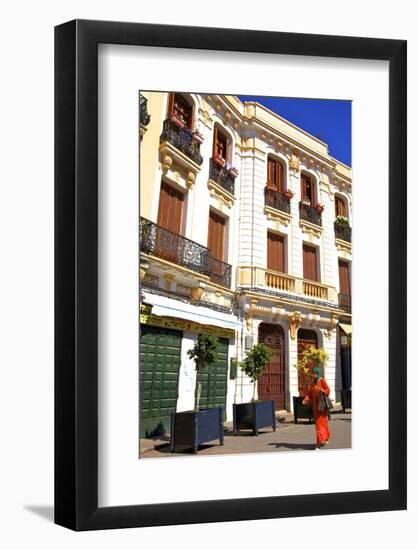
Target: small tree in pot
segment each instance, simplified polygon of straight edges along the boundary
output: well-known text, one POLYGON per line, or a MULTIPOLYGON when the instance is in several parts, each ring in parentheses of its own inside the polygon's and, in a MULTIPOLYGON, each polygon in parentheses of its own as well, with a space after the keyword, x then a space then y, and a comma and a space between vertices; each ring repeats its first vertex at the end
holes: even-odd
POLYGON ((197 379, 195 394, 195 402, 194 407, 196 411, 198 411, 202 388, 201 375, 204 368, 210 364, 214 363, 217 359, 218 338, 215 336, 207 334, 199 334, 197 340, 196 340, 192 349, 188 350, 187 354, 195 363, 197 379))
POLYGON ((221 446, 224 442, 223 417, 223 407, 218 407, 206 408, 200 409, 200 401, 202 389, 201 375, 206 367, 217 360, 218 338, 208 334, 199 334, 193 346, 187 353, 190 358, 194 361, 196 370, 196 385, 194 401, 194 410, 182 412, 172 413, 171 418, 171 452, 179 450, 191 449, 196 453, 200 445, 219 438, 221 446))
POLYGON ((275 409, 275 405, 273 400, 265 401, 256 401, 256 392, 259 380, 266 370, 273 356, 272 350, 262 343, 258 343, 249 351, 246 357, 240 365, 241 370, 253 381, 253 395, 251 403, 233 404, 233 428, 235 436, 240 428, 246 428, 252 429, 255 435, 258 435, 258 430, 263 427, 272 426, 274 432, 276 428, 275 409))

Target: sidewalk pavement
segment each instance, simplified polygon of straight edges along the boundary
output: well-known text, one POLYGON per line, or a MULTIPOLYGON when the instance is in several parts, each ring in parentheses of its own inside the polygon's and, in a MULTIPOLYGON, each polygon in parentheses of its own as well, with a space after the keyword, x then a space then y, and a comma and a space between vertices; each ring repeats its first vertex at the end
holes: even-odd
MULTIPOLYGON (((241 430, 237 436, 233 435, 231 422, 225 422, 224 445, 220 446, 216 441, 211 444, 201 445, 197 456, 234 454, 239 453, 253 453, 277 451, 302 450, 314 450, 316 446, 315 424, 301 419, 297 425, 293 423, 293 414, 286 412, 277 412, 277 428, 275 432, 267 428, 260 431, 258 436, 254 436, 251 430, 241 430)), ((322 450, 351 448, 351 413, 344 413, 339 406, 332 411, 329 428, 331 435, 330 444, 322 450)), ((170 453, 169 436, 158 438, 140 440, 140 458, 171 456, 187 456, 192 452, 176 453, 170 453)))

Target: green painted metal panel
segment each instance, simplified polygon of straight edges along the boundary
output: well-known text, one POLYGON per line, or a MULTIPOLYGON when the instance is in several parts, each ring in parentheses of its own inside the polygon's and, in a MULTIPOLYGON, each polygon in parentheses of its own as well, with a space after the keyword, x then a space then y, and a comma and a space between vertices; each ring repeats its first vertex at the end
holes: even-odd
POLYGON ((223 420, 226 420, 226 406, 227 384, 228 362, 228 339, 223 338, 219 338, 219 345, 217 353, 217 361, 204 369, 203 373, 200 374, 200 380, 202 383, 202 388, 200 400, 200 408, 213 407, 223 407, 223 420))
POLYGON ((145 325, 141 325, 140 336, 140 362, 139 366, 140 394, 140 437, 150 437, 163 434, 170 430, 170 418, 171 412, 175 412, 178 395, 178 383, 181 360, 181 352, 182 332, 169 329, 145 325))

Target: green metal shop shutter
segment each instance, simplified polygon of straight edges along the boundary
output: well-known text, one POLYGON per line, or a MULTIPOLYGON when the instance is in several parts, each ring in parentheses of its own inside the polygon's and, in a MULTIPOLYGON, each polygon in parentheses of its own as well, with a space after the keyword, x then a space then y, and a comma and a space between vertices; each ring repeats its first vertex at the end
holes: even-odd
POLYGON ((176 410, 179 373, 181 362, 181 352, 182 332, 164 328, 141 325, 140 338, 140 363, 139 367, 140 393, 140 437, 150 437, 170 431, 170 414, 176 410))

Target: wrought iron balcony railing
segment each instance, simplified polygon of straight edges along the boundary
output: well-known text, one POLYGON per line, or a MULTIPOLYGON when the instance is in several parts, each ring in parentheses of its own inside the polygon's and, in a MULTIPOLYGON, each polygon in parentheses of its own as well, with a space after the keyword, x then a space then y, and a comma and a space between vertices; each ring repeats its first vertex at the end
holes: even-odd
POLYGON ((209 252, 207 248, 191 240, 170 231, 142 217, 140 219, 140 250, 145 253, 156 256, 206 276, 213 282, 225 287, 230 288, 231 284, 231 265, 220 261, 210 256, 209 252))
POLYGON ((235 176, 231 175, 229 171, 225 168, 216 163, 212 157, 210 160, 210 179, 214 181, 234 196, 234 182, 235 176))
POLYGON ((203 159, 200 153, 200 143, 192 134, 191 130, 185 127, 180 126, 168 118, 163 124, 163 130, 160 139, 160 143, 169 142, 192 160, 199 165, 202 165, 203 159))
POLYGON ((139 106, 140 124, 144 126, 148 125, 150 121, 150 116, 147 110, 147 99, 141 94, 139 94, 139 106))
POLYGON ((342 224, 339 224, 335 222, 334 225, 335 234, 336 238, 343 240, 347 242, 351 243, 351 232, 352 230, 350 226, 342 224))
POLYGON ((338 301, 339 307, 347 312, 351 313, 351 295, 349 294, 343 293, 339 293, 338 296, 338 301))
POLYGON ((314 207, 301 201, 300 200, 299 207, 300 219, 307 221, 316 225, 321 226, 322 224, 322 216, 320 212, 314 207))
POLYGON ((227 288, 231 288, 231 265, 216 259, 210 256, 208 262, 210 270, 210 280, 214 283, 227 288))
POLYGON ((284 193, 275 190, 265 186, 265 206, 271 207, 275 209, 279 210, 288 214, 290 214, 290 199, 284 195, 284 193))

